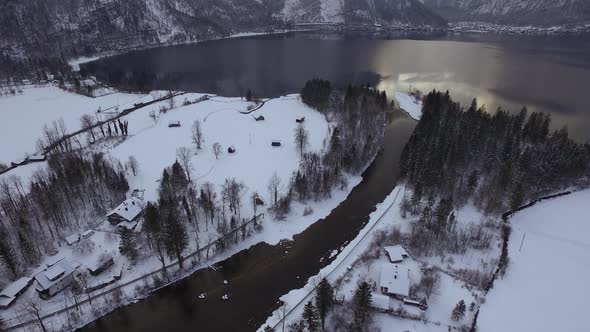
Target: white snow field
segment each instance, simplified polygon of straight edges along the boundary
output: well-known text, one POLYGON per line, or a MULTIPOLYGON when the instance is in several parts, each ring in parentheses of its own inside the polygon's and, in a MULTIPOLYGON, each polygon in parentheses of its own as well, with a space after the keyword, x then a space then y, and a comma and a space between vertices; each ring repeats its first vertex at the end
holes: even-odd
MULTIPOLYGON (((69 133, 80 129, 80 118, 85 114, 95 114, 99 107, 104 111, 113 112, 115 107, 119 107, 119 111, 131 107, 135 103, 146 98, 146 95, 137 94, 115 93, 101 97, 93 98, 67 92, 54 86, 47 86, 43 87, 36 87, 24 88, 22 95, 0 97, 0 130, 2 141, 0 148, 0 162, 9 165, 13 161, 24 158, 28 154, 36 153, 36 141, 42 137, 44 125, 51 126, 53 121, 57 121, 62 117, 69 133)), ((108 116, 104 112, 102 116, 108 116)))
POLYGON ((481 307, 478 319, 478 331, 484 332, 507 331, 534 331, 538 332, 561 331, 588 331, 590 324, 587 301, 590 296, 590 289, 587 284, 590 279, 590 211, 587 206, 590 201, 590 190, 585 190, 538 204, 514 215, 511 219, 512 231, 509 242, 509 254, 510 262, 505 277, 495 281, 493 289, 488 293, 486 301, 481 307))
POLYGON ((413 119, 418 120, 421 118, 422 105, 421 101, 416 100, 416 98, 410 95, 404 93, 398 92, 394 92, 394 96, 396 100, 399 104, 401 109, 407 112, 413 119))
MULTIPOLYGON (((159 183, 164 168, 171 166, 176 161, 176 150, 184 145, 196 153, 192 159, 192 179, 200 185, 204 182, 211 182, 219 188, 225 180, 232 177, 244 183, 248 195, 256 191, 263 197, 267 196, 267 184, 275 171, 282 180, 283 185, 287 184, 290 177, 298 167, 300 155, 294 141, 294 133, 297 118, 305 117, 304 124, 309 133, 309 145, 306 151, 319 151, 323 149, 329 134, 329 125, 322 114, 304 105, 296 94, 267 101, 261 109, 250 114, 242 114, 251 103, 234 98, 211 97, 210 100, 174 109, 160 116, 156 124, 148 115, 148 109, 135 112, 125 117, 129 122, 130 137, 110 151, 111 156, 125 162, 132 154, 139 162, 140 169, 137 176, 129 175, 131 187, 147 190, 144 197, 149 200, 156 200, 159 183), (203 129, 205 140, 201 150, 197 151, 191 141, 191 128, 195 120, 199 120, 203 129), (212 150, 213 143, 220 143, 222 148, 221 154, 217 160, 212 150), (180 120, 181 126, 176 128, 169 128, 168 123, 180 120), (282 142, 280 147, 271 146, 273 139, 282 142), (232 145, 237 151, 231 154, 226 150, 232 145), (257 121, 253 118, 262 115, 265 121, 257 121)), ((199 94, 187 94, 176 98, 178 105, 186 98, 190 100, 198 98, 199 94)))

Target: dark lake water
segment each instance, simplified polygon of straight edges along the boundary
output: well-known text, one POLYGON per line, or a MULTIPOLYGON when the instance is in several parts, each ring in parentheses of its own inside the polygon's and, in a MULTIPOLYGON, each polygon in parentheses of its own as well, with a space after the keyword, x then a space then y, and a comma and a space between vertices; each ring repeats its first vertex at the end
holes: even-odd
MULTIPOLYGON (((550 38, 546 37, 524 38, 475 35, 451 36, 416 36, 412 39, 387 39, 387 37, 301 34, 224 40, 191 45, 139 51, 112 57, 88 64, 85 68, 100 78, 120 86, 151 89, 173 89, 214 93, 233 96, 243 94, 250 88, 259 96, 269 97, 298 91, 307 79, 314 77, 326 78, 342 86, 350 83, 370 83, 389 92, 413 88, 449 90, 454 97, 468 103, 475 96, 491 110, 499 106, 516 111, 525 104, 531 109, 551 112, 556 126, 568 125, 571 135, 580 140, 590 140, 590 98, 586 98, 590 76, 590 38, 580 37, 550 38)), ((254 331, 276 307, 278 298, 292 289, 302 287, 307 279, 328 263, 330 259, 320 260, 355 237, 368 220, 368 216, 397 183, 399 155, 416 123, 401 114, 396 114, 386 132, 384 149, 363 176, 363 180, 341 204, 326 218, 317 222, 287 244, 272 246, 262 243, 239 253, 217 265, 218 270, 204 269, 181 281, 158 291, 145 300, 117 310, 82 329, 90 331, 254 331), (200 292, 208 292, 207 300, 195 301, 200 292), (221 295, 231 293, 231 301, 221 301, 221 295), (231 282, 227 287, 222 284, 225 278, 231 282)))
POLYGON ((328 79, 341 86, 351 83, 370 83, 390 93, 395 90, 406 91, 412 87, 425 91, 433 89, 449 90, 453 97, 467 104, 475 97, 492 112, 499 106, 515 112, 525 105, 532 111, 551 112, 555 129, 567 125, 573 138, 590 141, 590 99, 588 95, 590 76, 590 36, 564 36, 542 37, 478 35, 449 35, 405 36, 399 40, 399 36, 299 34, 293 34, 213 41, 196 44, 137 51, 104 59, 89 64, 84 67, 103 80, 119 85, 152 89, 175 89, 233 96, 242 95, 250 88, 257 96, 268 97, 299 91, 305 81, 313 77, 328 79))

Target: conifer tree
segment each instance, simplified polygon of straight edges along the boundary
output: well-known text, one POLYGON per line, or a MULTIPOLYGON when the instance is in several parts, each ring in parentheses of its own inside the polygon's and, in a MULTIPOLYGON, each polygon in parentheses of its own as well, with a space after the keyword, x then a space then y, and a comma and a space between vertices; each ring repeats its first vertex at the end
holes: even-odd
POLYGON ((123 227, 121 234, 121 240, 119 248, 120 253, 125 256, 128 257, 131 262, 135 263, 137 259, 139 254, 136 241, 135 234, 133 231, 123 227))
POLYGON ((172 200, 168 200, 166 209, 167 215, 165 220, 164 231, 163 235, 164 243, 167 253, 170 258, 176 258, 178 261, 181 268, 183 267, 183 260, 182 253, 188 244, 188 236, 185 227, 178 217, 175 204, 172 200))
POLYGON ((305 323, 308 332, 317 332, 319 329, 319 320, 318 313, 316 309, 311 301, 310 301, 304 306, 304 310, 302 316, 302 317, 305 323))
POLYGON ((10 271, 13 277, 16 277, 18 274, 18 262, 16 254, 10 243, 8 235, 5 230, 0 228, 0 239, 2 239, 0 242, 0 261, 4 266, 6 268, 10 271))
POLYGON ((325 329, 325 320, 329 311, 331 310, 334 303, 334 291, 332 286, 325 277, 320 282, 316 290, 316 306, 321 323, 322 329, 325 329))
POLYGON ((155 252, 162 265, 164 270, 166 269, 165 260, 165 247, 163 239, 163 227, 161 222, 160 215, 158 207, 154 205, 150 202, 148 202, 145 212, 144 217, 144 227, 148 241, 151 247, 155 252))
POLYGON ((352 302, 353 316, 353 322, 350 324, 349 329, 352 332, 365 331, 370 322, 371 318, 370 314, 370 310, 372 303, 371 286, 365 281, 361 282, 355 291, 352 302))
POLYGON ((462 320, 460 319, 464 318, 466 310, 466 306, 464 300, 460 300, 455 307, 452 312, 451 318, 455 321, 462 320))

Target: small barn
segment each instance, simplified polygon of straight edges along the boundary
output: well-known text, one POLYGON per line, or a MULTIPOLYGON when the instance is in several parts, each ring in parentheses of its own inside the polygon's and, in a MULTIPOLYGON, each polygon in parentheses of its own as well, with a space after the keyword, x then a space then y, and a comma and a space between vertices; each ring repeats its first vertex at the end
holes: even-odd
POLYGON ((409 295, 410 286, 409 277, 409 273, 407 270, 405 271, 397 265, 387 263, 387 264, 382 265, 380 274, 379 287, 381 293, 402 300, 409 295))
POLYGON ((407 258, 408 254, 404 248, 400 245, 396 245, 394 246, 388 246, 384 247, 384 249, 388 256, 391 263, 399 263, 403 261, 403 259, 407 258))
POLYGON ((172 128, 175 127, 181 127, 181 122, 179 121, 171 121, 168 123, 168 127, 172 128))
POLYGON ((107 269, 113 265, 114 265, 114 261, 112 256, 108 255, 101 255, 94 259, 90 260, 84 263, 85 267, 87 268, 91 275, 96 276, 107 270, 107 269))
POLYGON ((47 159, 45 155, 32 155, 34 156, 30 156, 27 158, 29 162, 41 162, 46 160, 47 159))
POLYGON ((264 116, 260 115, 256 117, 255 115, 254 119, 257 121, 263 121, 265 120, 264 116))
POLYGON ((23 277, 8 285, 0 294, 0 308, 4 309, 9 307, 16 299, 20 295, 25 292, 30 285, 34 279, 27 277, 23 277))
POLYGON ((76 234, 74 234, 65 238, 65 240, 68 246, 71 246, 79 242, 80 240, 80 235, 76 234))
POLYGON ((279 140, 274 140, 271 142, 271 146, 276 147, 280 147, 281 145, 281 141, 279 140))
POLYGON ((46 299, 50 298, 70 286, 74 280, 74 276, 73 275, 77 267, 64 259, 62 259, 53 265, 42 271, 35 276, 35 279, 37 283, 35 288, 41 298, 46 299))
POLYGON ((82 236, 84 238, 88 238, 92 236, 95 232, 92 230, 88 230, 84 232, 83 231, 82 236))
POLYGON ((390 298, 387 296, 382 294, 374 293, 372 295, 372 301, 371 306, 377 311, 382 313, 387 312, 391 310, 390 303, 390 298))
POLYGON ((22 159, 12 162, 11 163, 12 166, 14 167, 22 165, 26 165, 28 162, 28 160, 26 159, 22 159))
POLYGON ((300 117, 302 118, 297 118, 296 121, 298 123, 303 123, 305 121, 305 117, 300 117))
POLYGON ((144 207, 143 200, 137 197, 131 197, 123 202, 118 206, 107 214, 107 219, 112 225, 116 225, 124 222, 129 223, 135 222, 143 215, 144 207))

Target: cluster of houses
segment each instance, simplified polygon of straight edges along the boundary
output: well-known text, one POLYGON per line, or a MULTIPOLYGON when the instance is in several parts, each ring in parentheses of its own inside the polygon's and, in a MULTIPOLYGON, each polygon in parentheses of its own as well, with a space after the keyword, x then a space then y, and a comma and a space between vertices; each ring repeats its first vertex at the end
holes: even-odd
MULTIPOLYGON (((75 279, 76 272, 83 266, 91 276, 98 276, 114 265, 114 259, 111 255, 101 252, 81 260, 82 264, 73 261, 65 257, 56 257, 45 264, 42 270, 38 270, 32 277, 23 277, 8 285, 0 294, 0 309, 6 308, 13 304, 17 298, 27 290, 31 284, 35 284, 34 288, 42 299, 48 299, 72 285, 75 279)), ((134 229, 143 215, 145 205, 137 190, 132 197, 126 200, 107 214, 107 220, 116 230, 121 228, 134 229)), ((122 270, 112 273, 109 277, 89 283, 88 290, 92 291, 106 286, 115 282, 121 278, 122 270)), ((65 238, 67 245, 72 246, 84 239, 89 239, 97 233, 93 230, 88 230, 83 233, 71 235, 65 238)))

